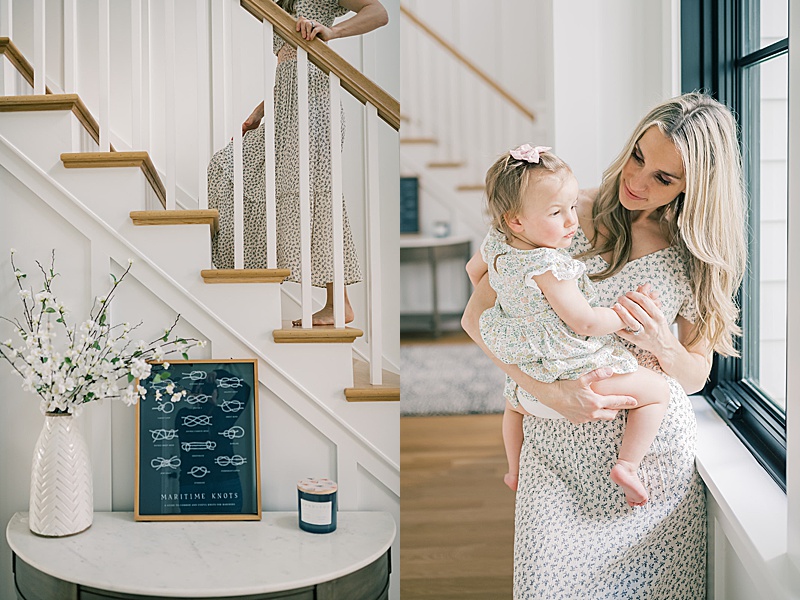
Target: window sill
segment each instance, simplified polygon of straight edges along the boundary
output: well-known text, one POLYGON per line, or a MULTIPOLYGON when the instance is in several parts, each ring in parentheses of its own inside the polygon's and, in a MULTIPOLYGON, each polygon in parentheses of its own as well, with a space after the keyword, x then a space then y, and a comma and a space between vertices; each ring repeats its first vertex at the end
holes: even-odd
MULTIPOLYGON (((692 396, 692 402, 698 422, 697 468, 708 490, 710 512, 713 526, 720 528, 758 588, 765 591, 764 597, 778 599, 798 597, 791 585, 797 586, 798 576, 790 564, 787 553, 787 496, 759 464, 702 396, 692 396)), ((713 562, 718 548, 719 536, 709 536, 709 554, 713 562)))

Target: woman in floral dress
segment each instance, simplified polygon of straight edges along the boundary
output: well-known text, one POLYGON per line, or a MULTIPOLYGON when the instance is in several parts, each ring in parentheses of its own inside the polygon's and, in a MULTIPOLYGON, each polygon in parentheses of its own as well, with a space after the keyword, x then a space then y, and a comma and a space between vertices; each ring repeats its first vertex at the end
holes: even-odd
MULTIPOLYGON (((273 48, 278 57, 274 93, 275 110, 276 242, 278 267, 291 270, 289 281, 300 282, 301 272, 299 178, 299 158, 296 50, 275 33, 273 48)), ((313 316, 313 325, 333 325, 332 284, 333 280, 331 159, 330 152, 330 104, 328 75, 309 62, 309 112, 312 228, 311 241, 311 281, 314 286, 327 288, 326 306, 313 316)), ((297 19, 296 29, 306 41, 318 38, 323 41, 367 33, 388 23, 387 13, 378 0, 279 0, 277 4, 297 19), (334 18, 354 11, 356 15, 333 26, 334 18)), ((244 177, 244 268, 267 268, 264 148, 263 101, 242 125, 244 177)), ((220 211, 219 231, 212 241, 212 259, 217 268, 234 268, 233 196, 233 142, 212 156, 208 169, 208 207, 220 211)), ((344 286, 361 281, 361 273, 345 209, 344 216, 344 286)), ((354 315, 345 290, 345 322, 353 321, 354 315)), ((342 110, 342 144, 345 130, 344 115, 342 110)))
MULTIPOLYGON (((641 365, 663 374, 671 388, 670 404, 656 438, 638 473, 650 492, 650 501, 642 507, 628 507, 607 474, 618 453, 631 398, 596 395, 590 385, 612 375, 601 368, 574 381, 538 383, 515 366, 497 363, 518 385, 567 419, 525 418, 516 512, 514 598, 518 600, 635 598, 639 599, 694 600, 705 598, 706 546, 706 515, 704 489, 695 467, 696 422, 687 394, 701 390, 709 374, 713 352, 732 356, 738 311, 732 297, 741 281, 745 266, 744 199, 735 121, 728 109, 703 93, 681 95, 656 107, 640 122, 621 154, 605 172, 600 190, 582 194, 578 207, 579 227, 569 252, 585 262, 603 306, 621 304, 620 316, 631 333, 619 333, 641 365), (657 291, 660 306, 648 296, 657 291), (677 337, 670 329, 677 323, 677 337)), ((477 343, 481 344, 478 322, 482 312, 494 304, 494 295, 485 279, 477 286, 464 315, 463 325, 477 343)))

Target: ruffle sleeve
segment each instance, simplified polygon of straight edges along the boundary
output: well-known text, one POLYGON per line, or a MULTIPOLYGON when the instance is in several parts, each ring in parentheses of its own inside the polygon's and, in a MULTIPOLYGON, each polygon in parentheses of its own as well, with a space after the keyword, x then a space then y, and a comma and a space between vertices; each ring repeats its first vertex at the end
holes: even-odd
POLYGON ((586 271, 586 266, 581 262, 572 258, 563 250, 548 248, 540 248, 526 252, 527 262, 525 273, 525 286, 538 288, 533 278, 550 270, 558 280, 570 280, 580 278, 586 271))

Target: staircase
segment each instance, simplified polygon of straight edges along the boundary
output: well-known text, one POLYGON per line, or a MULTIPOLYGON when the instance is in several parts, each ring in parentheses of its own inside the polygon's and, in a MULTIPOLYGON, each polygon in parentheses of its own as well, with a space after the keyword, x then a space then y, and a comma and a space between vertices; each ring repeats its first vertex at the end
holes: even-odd
MULTIPOLYGON (((0 97, 0 189, 6 218, 0 227, 0 237, 31 261, 53 247, 68 287, 76 308, 104 291, 109 271, 118 272, 133 257, 135 264, 113 307, 113 322, 145 322, 142 339, 157 337, 159 332, 146 330, 170 322, 176 312, 183 315, 178 334, 209 340, 208 346, 191 358, 257 358, 259 379, 262 492, 264 510, 295 510, 297 480, 309 476, 329 477, 339 482, 339 510, 386 510, 399 522, 399 375, 379 365, 376 383, 373 351, 354 352, 354 343, 365 335, 358 327, 293 327, 285 320, 287 296, 280 288, 289 271, 278 269, 212 269, 211 264, 211 236, 218 226, 218 214, 196 201, 197 209, 174 209, 174 183, 165 182, 149 151, 134 149, 101 151, 100 125, 77 93, 59 93, 52 81, 43 94, 33 94, 35 70, 10 38, 0 38, 0 79, 4 96, 0 97)), ((133 510, 133 411, 109 403, 92 407, 84 418, 95 470, 96 510, 133 510)), ((242 11, 255 12, 267 21, 256 2, 243 2, 242 11)), ((393 581, 392 597, 399 597, 398 581, 393 581)), ((399 542, 395 542, 393 560, 399 558, 399 542)), ((3 315, 13 301, 1 304, 3 315)))
MULTIPOLYGON (((544 130, 530 107, 499 83, 492 73, 486 71, 470 60, 457 42, 462 28, 473 33, 477 25, 471 24, 457 1, 429 6, 414 0, 404 0, 401 9, 403 21, 401 30, 404 55, 401 144, 401 171, 404 176, 420 178, 420 221, 423 234, 432 235, 432 225, 439 220, 449 223, 452 235, 472 237, 472 247, 477 249, 485 236, 487 223, 483 210, 484 177, 487 169, 501 153, 532 139, 540 139, 544 130), (437 16, 435 28, 422 16, 426 11, 437 16)), ((480 23, 480 36, 491 41, 484 45, 494 46, 500 44, 491 28, 494 15, 476 15, 480 23)))

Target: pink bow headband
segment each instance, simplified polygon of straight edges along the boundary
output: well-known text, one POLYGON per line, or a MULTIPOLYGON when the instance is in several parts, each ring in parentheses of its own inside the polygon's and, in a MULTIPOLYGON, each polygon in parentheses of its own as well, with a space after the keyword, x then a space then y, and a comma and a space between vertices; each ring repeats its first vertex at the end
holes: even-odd
POLYGON ((517 148, 510 150, 510 154, 513 158, 535 164, 539 163, 540 155, 545 152, 551 150, 551 147, 539 146, 534 147, 529 144, 523 144, 517 148))

